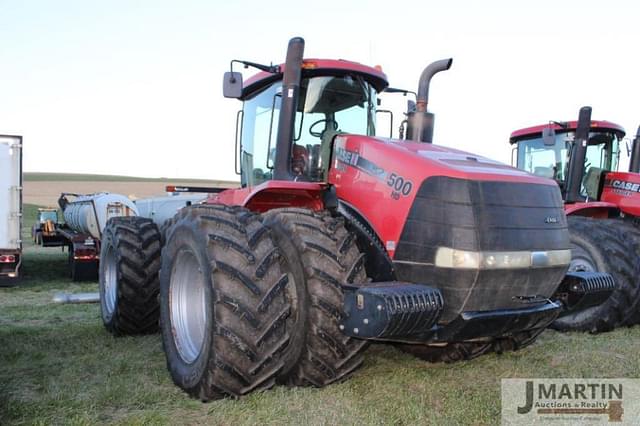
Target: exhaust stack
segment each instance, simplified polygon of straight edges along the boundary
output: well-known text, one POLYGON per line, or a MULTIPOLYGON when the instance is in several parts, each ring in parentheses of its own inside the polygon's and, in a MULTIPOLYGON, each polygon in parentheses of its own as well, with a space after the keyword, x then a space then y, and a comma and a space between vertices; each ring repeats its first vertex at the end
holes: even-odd
POLYGON ((584 173, 584 166, 588 140, 591 127, 591 117, 592 107, 585 106, 580 109, 574 142, 571 151, 570 161, 565 188, 565 201, 568 203, 582 201, 580 194, 581 185, 584 173))
POLYGON ((303 38, 299 37, 295 37, 289 41, 283 77, 281 106, 278 127, 278 133, 276 145, 276 152, 274 166, 274 180, 293 180, 290 168, 291 146, 294 134, 295 118, 297 112, 301 75, 305 42, 303 38))
POLYGON ((439 72, 450 69, 453 59, 449 58, 434 62, 427 66, 423 71, 420 77, 417 95, 416 110, 408 112, 407 125, 407 139, 419 142, 432 143, 435 116, 427 110, 430 82, 433 76, 439 72))
POLYGON ((629 172, 634 173, 640 173, 640 126, 639 126, 635 137, 632 143, 632 148, 630 161, 629 172))

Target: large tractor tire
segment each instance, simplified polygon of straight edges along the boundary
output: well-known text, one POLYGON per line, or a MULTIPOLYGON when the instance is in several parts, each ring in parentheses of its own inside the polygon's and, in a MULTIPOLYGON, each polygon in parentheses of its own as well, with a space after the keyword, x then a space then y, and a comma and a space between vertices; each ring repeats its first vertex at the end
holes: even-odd
POLYGON ((332 217, 326 212, 316 212, 300 208, 275 209, 264 215, 264 224, 271 229, 272 235, 284 258, 285 265, 295 281, 300 296, 294 309, 303 332, 293 336, 292 343, 300 358, 289 371, 285 371, 280 380, 289 385, 321 387, 347 378, 362 365, 366 341, 349 337, 340 330, 339 323, 344 316, 341 284, 359 284, 367 282, 363 256, 357 248, 354 234, 346 230, 342 219, 332 217))
POLYGON ((572 252, 570 271, 594 271, 611 273, 618 287, 609 298, 601 305, 583 310, 557 319, 550 327, 560 331, 587 331, 593 333, 609 331, 625 323, 637 307, 637 302, 640 297, 640 287, 638 257, 633 246, 621 227, 621 221, 616 219, 595 219, 577 216, 568 218, 572 252))
POLYGON ((398 345, 400 350, 432 363, 440 362, 449 363, 472 360, 482 355, 492 352, 501 353, 520 350, 532 344, 545 329, 535 329, 517 333, 511 336, 501 337, 489 341, 479 342, 463 342, 451 343, 441 346, 418 344, 402 344, 398 345))
POLYGON ((104 230, 101 249, 99 282, 101 313, 104 325, 108 331, 115 335, 129 335, 155 333, 158 329, 159 311, 158 295, 159 291, 159 274, 161 248, 158 228, 150 219, 139 217, 118 217, 110 219, 104 230))
POLYGON ((458 343, 451 343, 441 346, 421 344, 400 344, 396 346, 402 351, 423 360, 434 363, 440 362, 449 363, 470 360, 478 357, 491 351, 492 347, 492 342, 462 342, 458 343))
MULTIPOLYGON (((635 285, 640 288, 640 223, 637 218, 634 220, 619 219, 612 221, 620 231, 623 236, 624 242, 633 247, 635 254, 635 262, 637 269, 635 275, 635 285)), ((624 325, 629 326, 640 324, 640 295, 639 293, 623 322, 624 325)))
POLYGON ((200 205, 182 209, 173 220, 173 224, 166 232, 160 277, 161 330, 167 365, 174 383, 190 395, 203 401, 228 397, 236 397, 274 385, 277 377, 283 370, 291 347, 290 342, 296 325, 292 314, 292 302, 297 296, 288 275, 281 267, 279 250, 273 244, 268 229, 263 226, 259 216, 241 208, 218 205, 200 205))

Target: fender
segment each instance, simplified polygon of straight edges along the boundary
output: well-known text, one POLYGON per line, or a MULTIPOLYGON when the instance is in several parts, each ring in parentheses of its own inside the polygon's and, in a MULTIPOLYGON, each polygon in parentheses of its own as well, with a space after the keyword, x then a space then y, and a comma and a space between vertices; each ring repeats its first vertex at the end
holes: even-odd
POLYGON ((318 211, 325 208, 325 196, 330 185, 323 183, 275 180, 270 180, 254 187, 226 190, 216 194, 212 194, 207 200, 207 204, 241 205, 252 211, 262 213, 275 208, 294 207, 303 207, 318 211))
POLYGON ((617 205, 609 202, 597 201, 599 202, 585 202, 569 204, 565 204, 565 214, 568 216, 582 216, 596 218, 606 218, 619 216, 620 211, 617 205))
POLYGON ((396 279, 394 266, 381 240, 371 225, 361 213, 353 206, 341 200, 339 200, 337 212, 344 218, 347 229, 355 234, 357 245, 361 252, 365 254, 365 267, 368 277, 375 282, 395 281, 396 279))

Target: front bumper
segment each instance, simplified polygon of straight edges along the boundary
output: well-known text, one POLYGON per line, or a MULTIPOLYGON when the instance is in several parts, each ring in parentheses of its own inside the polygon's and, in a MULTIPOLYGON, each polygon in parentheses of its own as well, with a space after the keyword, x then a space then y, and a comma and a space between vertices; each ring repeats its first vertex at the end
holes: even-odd
POLYGON ((535 297, 522 299, 523 308, 463 312, 451 321, 443 324, 439 321, 446 302, 439 290, 426 285, 397 282, 377 283, 371 286, 344 286, 344 309, 346 314, 340 325, 344 333, 350 336, 367 339, 409 342, 434 343, 456 342, 501 337, 528 330, 545 328, 559 316, 598 305, 604 302, 616 288, 613 278, 607 273, 568 273, 551 298, 535 297))

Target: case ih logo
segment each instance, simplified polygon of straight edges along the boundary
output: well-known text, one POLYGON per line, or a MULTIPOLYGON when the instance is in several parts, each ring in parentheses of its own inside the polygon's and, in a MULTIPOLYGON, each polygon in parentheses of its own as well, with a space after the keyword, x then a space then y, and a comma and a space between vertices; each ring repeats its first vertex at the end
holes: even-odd
POLYGON ((636 183, 624 181, 616 179, 611 180, 607 180, 606 185, 619 190, 634 192, 640 192, 640 183, 636 183))
POLYGON ((503 424, 551 424, 555 425, 572 424, 598 424, 609 423, 634 424, 640 417, 640 380, 634 379, 502 379, 502 412, 503 424))

